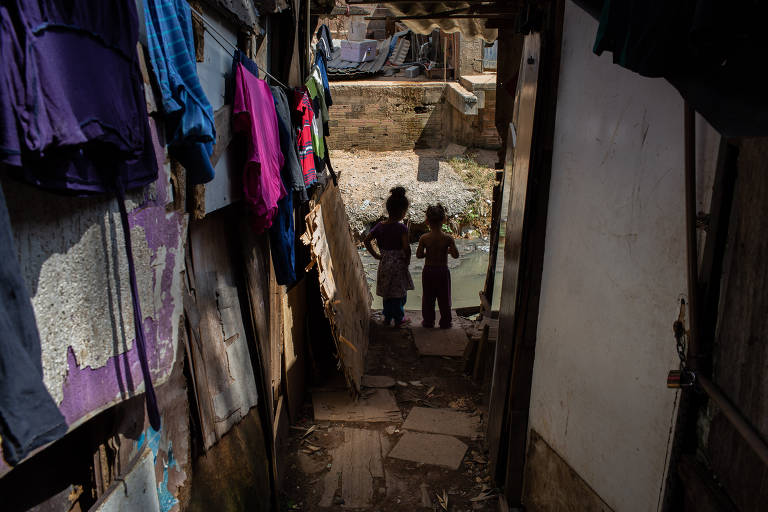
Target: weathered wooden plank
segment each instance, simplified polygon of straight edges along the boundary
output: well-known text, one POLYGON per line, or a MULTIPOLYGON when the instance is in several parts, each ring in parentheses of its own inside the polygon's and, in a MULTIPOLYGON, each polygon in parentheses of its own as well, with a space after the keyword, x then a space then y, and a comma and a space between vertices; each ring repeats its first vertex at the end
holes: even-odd
MULTIPOLYGON (((504 188, 508 201, 500 310, 500 335, 496 347, 489 409, 488 430, 489 449, 492 472, 496 472, 506 464, 505 454, 501 441, 506 416, 510 374, 514 344, 514 313, 516 308, 525 210, 528 186, 528 175, 533 134, 533 121, 538 84, 540 37, 539 33, 526 36, 523 55, 532 59, 521 58, 514 122, 517 134, 516 148, 508 143, 504 188)), ((515 139, 511 128, 508 140, 515 139)))
POLYGON ((302 280, 289 290, 283 297, 283 324, 284 348, 285 385, 289 416, 292 421, 298 421, 304 399, 304 393, 306 386, 305 327, 306 305, 306 281, 302 280))
POLYGON ((382 461, 382 442, 380 432, 375 430, 353 429, 343 429, 344 439, 342 444, 333 450, 331 470, 327 474, 324 481, 325 487, 320 502, 320 507, 330 507, 341 483, 341 497, 344 501, 344 508, 360 509, 370 507, 374 493, 373 478, 384 478, 384 471, 382 461))
POLYGON ((369 338, 369 324, 371 297, 361 260, 355 246, 344 206, 337 186, 330 182, 306 218, 307 229, 301 240, 310 247, 313 261, 317 266, 325 313, 330 322, 338 354, 347 383, 355 393, 359 392, 369 338))
MULTIPOLYGON (((255 235, 248 222, 241 222, 239 230, 244 260, 244 267, 251 318, 258 343, 261 362, 261 370, 264 388, 271 394, 272 384, 271 354, 272 350, 269 321, 270 295, 269 267, 270 263, 268 240, 267 235, 255 235)), ((274 418, 274 402, 265 398, 264 402, 268 411, 270 423, 274 418)))
POLYGON ((201 369, 198 390, 202 396, 208 397, 205 417, 200 419, 205 425, 204 432, 214 431, 215 439, 209 434, 205 436, 205 445, 207 449, 235 424, 240 421, 257 402, 257 391, 245 328, 243 322, 235 271, 232 265, 230 232, 231 220, 226 210, 191 224, 190 229, 191 248, 195 267, 194 271, 196 287, 195 302, 196 310, 199 315, 199 342, 194 344, 196 348, 193 352, 194 366, 201 369))
POLYGON ((284 288, 277 283, 274 267, 271 254, 270 253, 269 276, 269 317, 270 361, 271 387, 272 399, 276 406, 278 400, 282 392, 281 387, 283 380, 283 354, 284 350, 283 335, 283 297, 285 293, 284 288))
MULTIPOLYGON (((184 309, 189 327, 189 345, 188 356, 193 381, 198 401, 197 406, 200 419, 200 425, 203 444, 206 448, 210 448, 216 441, 212 396, 210 388, 207 384, 208 380, 204 360, 204 352, 200 324, 200 317, 194 297, 191 293, 187 292, 184 297, 184 309)), ((192 276, 193 270, 189 263, 190 258, 188 262, 187 272, 192 276)))
POLYGON ((151 512, 160 510, 152 451, 147 446, 138 456, 135 461, 123 476, 116 481, 91 509, 96 512, 128 512, 138 510, 151 512))
POLYGON ((737 510, 710 473, 690 456, 683 456, 677 466, 678 474, 685 488, 685 510, 700 512, 733 512, 737 510))
MULTIPOLYGON (((768 144, 765 139, 748 139, 741 142, 738 159, 738 168, 722 276, 719 322, 713 357, 714 361, 713 380, 764 437, 768 437, 768 373, 764 370, 768 357, 768 344, 763 342, 768 336, 768 295, 765 291, 768 287, 768 238, 764 237, 768 229, 768 217, 763 213, 768 199, 768 175, 765 171, 765 163, 768 158, 768 144)), ((713 469, 739 510, 759 510, 768 500, 768 468, 762 463, 728 421, 717 411, 712 419, 706 448, 713 469)))
MULTIPOLYGON (((499 341, 505 336, 514 335, 514 353, 509 388, 509 408, 507 418, 509 427, 505 495, 515 503, 521 503, 523 491, 526 449, 529 431, 528 422, 536 343, 537 339, 540 296, 549 200, 558 85, 561 56, 564 10, 564 0, 558 0, 551 3, 545 18, 545 27, 542 31, 540 81, 542 88, 537 95, 530 158, 530 175, 535 178, 528 181, 529 190, 521 243, 526 247, 522 253, 519 271, 523 278, 517 293, 519 298, 514 311, 514 323, 503 324, 500 316, 499 341), (502 326, 514 324, 514 330, 502 335, 502 326)), ((530 64, 531 60, 526 54, 526 63, 530 64)))

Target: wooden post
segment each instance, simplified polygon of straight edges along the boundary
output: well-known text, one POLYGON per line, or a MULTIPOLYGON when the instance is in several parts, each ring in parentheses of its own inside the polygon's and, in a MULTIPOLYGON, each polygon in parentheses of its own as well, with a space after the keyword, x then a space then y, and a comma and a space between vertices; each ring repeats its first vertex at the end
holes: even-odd
MULTIPOLYGON (((530 156, 530 176, 536 177, 528 182, 530 203, 526 205, 525 220, 522 242, 524 246, 520 260, 520 273, 523 277, 519 285, 512 332, 514 349, 512 372, 509 382, 509 409, 506 417, 509 426, 506 464, 505 493, 510 501, 520 505, 522 501, 525 463, 528 434, 528 419, 538 326, 539 308, 552 164, 552 150, 554 137, 559 73, 561 56, 564 8, 564 0, 558 0, 549 5, 542 31, 540 78, 541 88, 537 96, 530 156)), ((530 62, 529 56, 524 54, 525 62, 530 62)))

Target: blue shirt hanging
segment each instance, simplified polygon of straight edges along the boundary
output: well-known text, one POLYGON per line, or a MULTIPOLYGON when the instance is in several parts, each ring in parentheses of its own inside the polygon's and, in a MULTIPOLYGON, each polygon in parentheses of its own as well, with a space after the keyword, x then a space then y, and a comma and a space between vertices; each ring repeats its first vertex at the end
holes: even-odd
POLYGON ((162 96, 162 105, 171 154, 187 169, 189 183, 195 184, 207 182, 214 178, 214 170, 210 162, 215 136, 215 126, 212 108, 202 88, 197 73, 194 42, 190 8, 186 0, 144 0, 145 16, 150 57, 153 70, 157 78, 162 96))

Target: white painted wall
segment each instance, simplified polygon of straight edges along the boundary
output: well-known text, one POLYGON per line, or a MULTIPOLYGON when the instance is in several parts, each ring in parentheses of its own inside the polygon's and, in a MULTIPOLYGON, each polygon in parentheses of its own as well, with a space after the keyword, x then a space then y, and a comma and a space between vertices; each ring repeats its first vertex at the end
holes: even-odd
MULTIPOLYGON (((610 53, 597 58, 591 51, 598 23, 569 1, 566 7, 551 186, 530 418, 530 424, 611 507, 618 511, 650 511, 659 509, 667 467, 667 458, 677 405, 677 393, 665 388, 666 372, 678 366, 671 326, 678 313, 678 298, 686 292, 684 216, 683 98, 663 79, 647 79, 613 64, 610 53)), ((704 209, 708 200, 719 137, 699 118, 697 126, 699 133, 700 206, 704 209)))

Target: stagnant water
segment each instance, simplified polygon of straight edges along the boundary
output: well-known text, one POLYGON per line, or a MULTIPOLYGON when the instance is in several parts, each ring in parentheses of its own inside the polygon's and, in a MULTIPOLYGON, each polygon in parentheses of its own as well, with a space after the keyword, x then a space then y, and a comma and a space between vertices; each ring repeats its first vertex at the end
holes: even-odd
MULTIPOLYGON (((484 288, 489 256, 489 242, 485 239, 456 239, 456 244, 460 254, 460 259, 449 258, 449 267, 451 271, 452 291, 452 308, 458 308, 476 306, 480 305, 479 292, 484 288)), ((417 244, 412 244, 412 251, 413 255, 410 266, 410 271, 416 288, 409 292, 405 310, 419 310, 421 306, 422 293, 421 276, 424 261, 415 257, 417 244)), ((382 298, 375 294, 375 286, 378 263, 365 249, 361 249, 359 253, 365 269, 369 286, 373 297, 372 309, 382 309, 382 298)), ((493 301, 492 306, 495 310, 499 308, 503 262, 499 257, 497 261, 493 301)), ((499 247, 504 247, 502 241, 499 247)))

